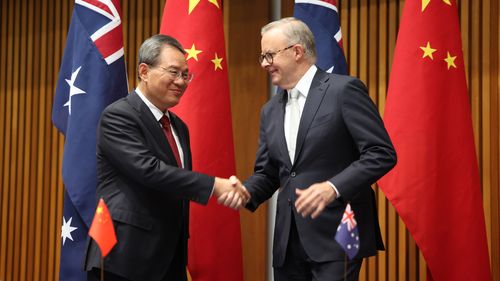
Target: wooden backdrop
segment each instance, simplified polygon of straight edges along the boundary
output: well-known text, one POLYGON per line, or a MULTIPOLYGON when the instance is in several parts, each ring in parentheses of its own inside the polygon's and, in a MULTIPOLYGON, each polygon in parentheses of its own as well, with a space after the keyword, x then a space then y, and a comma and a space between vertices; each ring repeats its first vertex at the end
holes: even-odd
MULTIPOLYGON (((63 143, 63 139, 56 131, 50 121, 53 96, 73 4, 68 0, 2 0, 0 6, 0 192, 0 280, 58 280, 63 187, 60 173, 63 143)), ((500 281, 500 209, 499 175, 500 169, 499 117, 500 11, 498 0, 459 0, 462 36, 478 159, 481 171, 483 197, 491 261, 494 280, 500 281)), ((268 98, 267 76, 257 63, 257 55, 260 51, 260 27, 269 21, 271 13, 270 0, 225 0, 223 4, 230 79, 236 158, 238 175, 243 179, 251 173, 256 149, 259 109, 268 98)), ((388 81, 399 20, 404 0, 340 0, 339 4, 345 51, 351 75, 359 76, 368 86, 371 96, 383 114, 388 81)), ((387 251, 365 261, 360 280, 425 280, 425 264, 415 244, 390 204, 375 186, 377 194, 379 215, 387 251)), ((126 60, 130 86, 135 85, 135 70, 137 49, 142 41, 159 30, 164 0, 122 0, 126 60)), ((245 281, 264 281, 266 274, 267 207, 263 206, 254 215, 247 211, 241 211, 245 281)), ((293 0, 284 0, 281 7, 283 17, 293 14, 293 0)))

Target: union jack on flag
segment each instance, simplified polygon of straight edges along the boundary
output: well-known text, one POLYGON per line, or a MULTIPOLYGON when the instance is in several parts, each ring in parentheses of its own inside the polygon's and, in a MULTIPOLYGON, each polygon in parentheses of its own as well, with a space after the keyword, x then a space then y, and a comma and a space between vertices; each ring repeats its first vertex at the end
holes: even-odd
POLYGON ((96 152, 96 134, 98 121, 104 108, 112 102, 127 94, 128 89, 125 66, 120 8, 120 0, 76 0, 70 25, 56 88, 52 111, 52 123, 65 137, 64 151, 62 167, 62 176, 65 187, 63 216, 61 234, 60 280, 87 280, 83 265, 87 235, 96 207, 96 196, 95 192, 97 183, 96 152))
POLYGON ((356 221, 354 217, 354 213, 351 208, 350 204, 347 204, 345 211, 344 211, 342 219, 338 227, 336 232, 335 239, 344 250, 351 260, 356 256, 359 250, 360 243, 359 240, 359 235, 356 221))

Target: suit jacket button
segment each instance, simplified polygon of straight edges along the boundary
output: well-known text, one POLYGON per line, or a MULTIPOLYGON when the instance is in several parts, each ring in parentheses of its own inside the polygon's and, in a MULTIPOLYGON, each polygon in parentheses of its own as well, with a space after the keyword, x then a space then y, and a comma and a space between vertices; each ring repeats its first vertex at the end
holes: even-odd
POLYGON ((292 178, 296 176, 296 173, 294 172, 292 172, 291 175, 292 178))

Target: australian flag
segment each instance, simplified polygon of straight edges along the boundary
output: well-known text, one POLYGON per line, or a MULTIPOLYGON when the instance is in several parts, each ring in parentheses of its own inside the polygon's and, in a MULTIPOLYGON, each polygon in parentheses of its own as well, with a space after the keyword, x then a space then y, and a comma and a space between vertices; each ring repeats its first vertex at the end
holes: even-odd
POLYGON ((316 44, 317 57, 317 61, 316 65, 321 69, 330 73, 343 74, 347 74, 347 65, 342 48, 342 36, 337 6, 335 0, 295 0, 294 13, 294 17, 306 23, 314 35, 316 44))
POLYGON ((335 239, 344 250, 349 258, 352 260, 357 254, 360 246, 358 229, 357 227, 357 223, 354 217, 354 213, 351 208, 350 204, 347 204, 346 208, 343 215, 342 219, 338 227, 336 232, 335 239))
POLYGON ((96 158, 96 133, 98 121, 104 108, 112 102, 126 95, 128 90, 124 56, 120 0, 76 0, 70 25, 56 89, 52 113, 52 120, 55 126, 65 137, 62 173, 63 181, 66 188, 61 233, 60 280, 86 280, 86 274, 82 269, 88 231, 96 206, 96 187, 97 181, 96 158))

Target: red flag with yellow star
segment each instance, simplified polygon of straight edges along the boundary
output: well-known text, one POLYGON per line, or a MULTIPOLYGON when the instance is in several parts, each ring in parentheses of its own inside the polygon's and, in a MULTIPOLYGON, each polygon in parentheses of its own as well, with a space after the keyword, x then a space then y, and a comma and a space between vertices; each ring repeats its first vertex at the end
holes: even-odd
POLYGON ((487 242, 478 168, 474 140, 461 43, 457 3, 449 0, 406 0, 400 25, 390 79, 384 121, 398 154, 398 165, 379 182, 381 189, 394 206, 415 240, 427 263, 427 280, 491 280, 487 242))
POLYGON ((89 236, 92 237, 99 247, 103 258, 107 255, 117 242, 116 236, 112 220, 108 209, 102 197, 99 201, 89 232, 89 236))
MULTIPOLYGON (((193 170, 220 177, 228 177, 235 174, 235 166, 229 86, 223 28, 223 18, 221 0, 168 0, 165 5, 160 33, 170 35, 178 39, 188 53, 187 57, 189 70, 195 75, 180 103, 173 109, 189 126, 193 163, 193 170)), ((190 216, 190 232, 188 260, 188 269, 193 281, 243 280, 241 240, 239 212, 218 205, 212 197, 207 207, 191 203, 190 216)))

